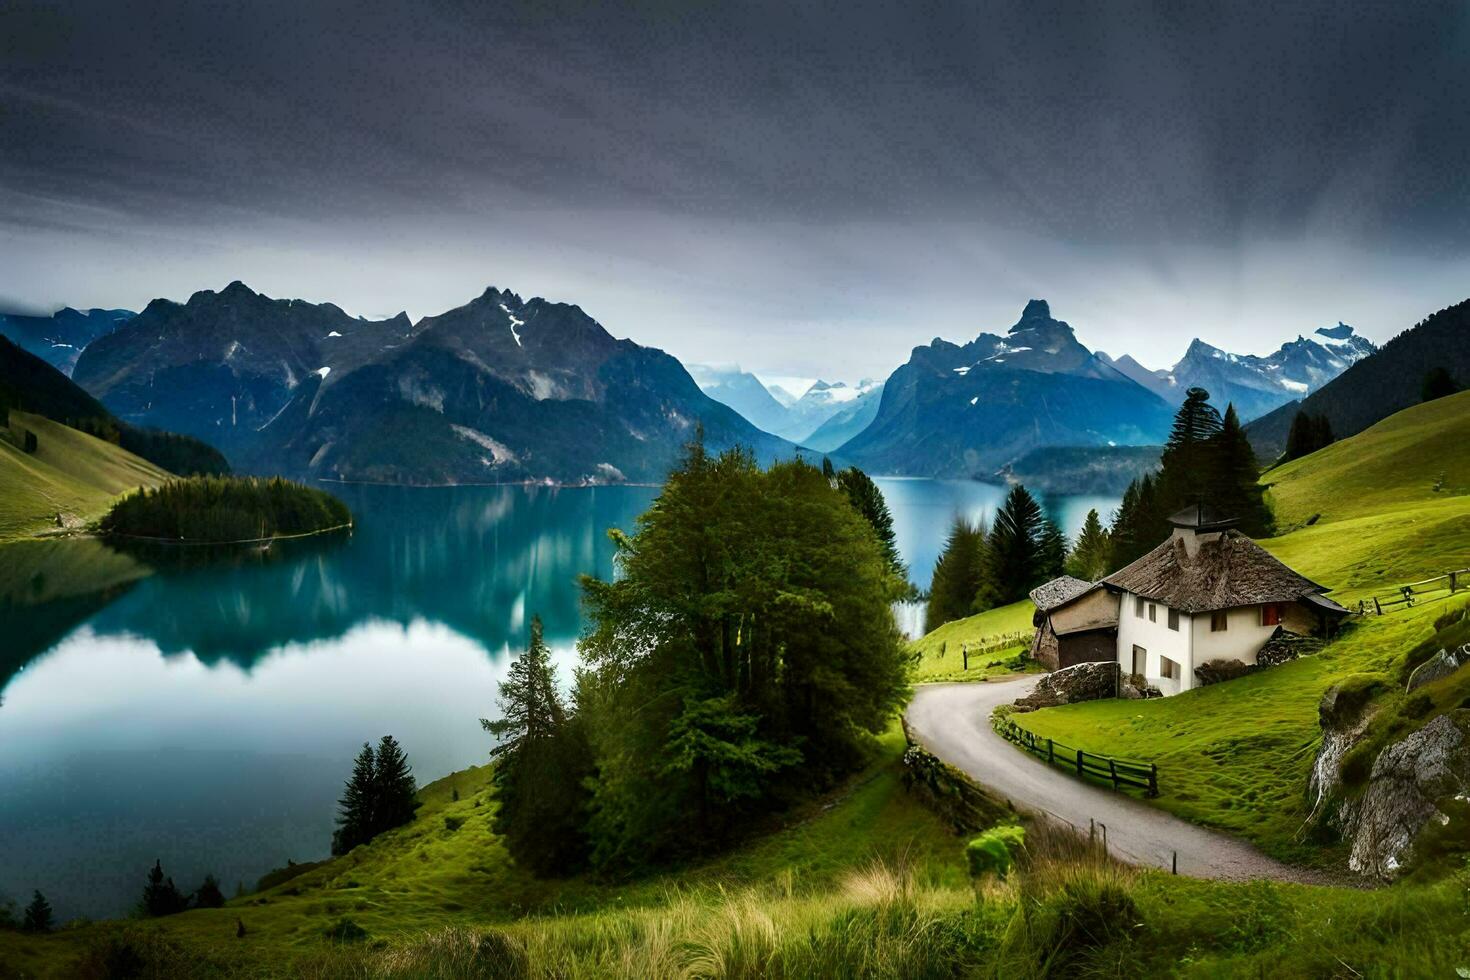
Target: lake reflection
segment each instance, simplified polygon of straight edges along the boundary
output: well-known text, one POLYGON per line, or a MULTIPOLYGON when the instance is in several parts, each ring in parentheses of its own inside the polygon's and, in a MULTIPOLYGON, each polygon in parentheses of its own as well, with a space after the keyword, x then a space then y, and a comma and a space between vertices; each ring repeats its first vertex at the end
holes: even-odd
MULTIPOLYGON (((359 744, 391 731, 405 746, 421 782, 484 760, 490 744, 477 719, 493 714, 497 683, 526 638, 530 615, 540 614, 559 663, 570 667, 580 623, 578 574, 611 575, 613 550, 606 528, 629 528, 658 492, 652 488, 334 488, 358 515, 355 533, 336 541, 299 542, 213 564, 119 553, 95 541, 29 542, 0 550, 0 896, 21 900, 39 886, 61 917, 118 915, 135 903, 154 858, 186 889, 213 871, 229 891, 288 860, 316 860, 327 854, 336 799, 359 744)), ((992 512, 1005 491, 978 483, 884 480, 902 551, 924 587, 951 514, 992 512)), ((1071 531, 1087 507, 1073 499, 1046 502, 1071 531)))

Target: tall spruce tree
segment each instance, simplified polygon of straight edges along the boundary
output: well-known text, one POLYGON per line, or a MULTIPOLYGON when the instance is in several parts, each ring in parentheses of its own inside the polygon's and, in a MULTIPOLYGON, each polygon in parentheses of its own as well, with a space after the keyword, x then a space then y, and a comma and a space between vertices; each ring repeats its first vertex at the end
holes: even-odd
POLYGON ((1024 486, 1018 484, 1011 489, 993 522, 986 546, 988 572, 986 584, 986 606, 1006 605, 1024 598, 1030 590, 1046 579, 1041 544, 1047 522, 1037 501, 1024 486))
POLYGON ((1229 404, 1221 428, 1210 440, 1211 488, 1209 502, 1221 513, 1236 520, 1241 531, 1254 538, 1271 534, 1272 516, 1264 498, 1264 488, 1259 484, 1260 469, 1252 448, 1239 422, 1234 406, 1229 404))
POLYGON ((1111 543, 1109 533, 1102 527, 1097 509, 1090 509, 1074 546, 1066 561, 1065 570, 1067 574, 1089 581, 1095 581, 1107 575, 1111 567, 1111 543))
POLYGON ((371 824, 374 836, 411 822, 419 805, 416 782, 407 758, 400 745, 391 735, 384 735, 377 746, 374 776, 374 794, 371 824))
POLYGON ((156 860, 155 867, 148 872, 147 880, 140 905, 143 914, 150 917, 160 917, 176 914, 185 910, 188 905, 188 899, 175 885, 171 877, 166 878, 161 865, 161 860, 156 860))
POLYGON ((206 874, 205 878, 194 894, 194 905, 198 908, 218 908, 224 906, 225 898, 217 880, 213 874, 206 874))
POLYGON ((1110 536, 1110 570, 1120 569, 1143 555, 1168 536, 1167 513, 1161 502, 1156 480, 1152 474, 1145 474, 1130 484, 1115 515, 1110 536))
POLYGON ((1293 418, 1281 462, 1285 462, 1308 455, 1332 444, 1335 440, 1330 421, 1325 414, 1310 415, 1300 409, 1293 418))
POLYGON ((881 490, 867 474, 855 467, 849 467, 836 474, 836 486, 845 492, 853 507, 864 517, 877 535, 887 562, 897 576, 907 584, 908 578, 908 568, 902 560, 897 546, 892 517, 881 490))
POLYGON ((504 838, 513 859, 538 875, 574 873, 584 863, 586 847, 582 828, 587 802, 585 782, 592 772, 590 748, 582 732, 580 719, 567 710, 555 681, 555 674, 539 616, 532 616, 528 649, 511 665, 507 679, 499 684, 500 719, 481 719, 482 727, 499 739, 490 752, 496 763, 492 778, 499 805, 493 820, 493 829, 504 838))
POLYGON ((355 761, 352 776, 347 782, 338 806, 337 828, 333 834, 331 851, 334 856, 344 855, 359 845, 366 844, 373 837, 374 817, 373 807, 376 796, 376 755, 371 745, 365 742, 355 761))
POLYGON ((1166 517, 1188 504, 1201 500, 1209 492, 1212 474, 1210 442, 1220 430, 1223 423, 1219 412, 1209 403, 1209 392, 1199 387, 1192 387, 1187 391, 1185 400, 1176 413, 1169 438, 1161 455, 1161 463, 1157 485, 1158 496, 1166 517))
POLYGON ((929 633, 943 624, 973 614, 985 580, 985 529, 955 514, 943 549, 934 567, 925 612, 924 631, 929 633))
POLYGON ((1068 540, 1055 522, 1045 518, 1038 543, 1040 567, 1039 581, 1048 581, 1063 574, 1068 550, 1068 540))
POLYGON ((42 893, 36 890, 31 901, 24 910, 21 925, 23 931, 35 933, 42 933, 51 931, 54 926, 52 907, 42 893))

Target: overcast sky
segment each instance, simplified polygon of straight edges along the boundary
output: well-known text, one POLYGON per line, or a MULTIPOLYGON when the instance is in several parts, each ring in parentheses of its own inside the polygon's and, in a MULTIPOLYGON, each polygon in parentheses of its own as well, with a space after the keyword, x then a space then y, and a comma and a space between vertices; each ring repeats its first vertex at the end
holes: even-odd
POLYGON ((803 2, 598 4, 105 2, 10 0, 0 6, 0 306, 131 306, 242 280, 269 295, 332 301, 361 315, 436 314, 494 286, 579 304, 612 331, 692 361, 732 362, 776 374, 882 377, 934 335, 961 340, 1011 325, 1029 297, 1045 297, 1087 345, 1163 367, 1196 335, 1231 350, 1258 353, 1341 318, 1380 341, 1470 292, 1470 6, 1458 2, 1112 3, 803 2))

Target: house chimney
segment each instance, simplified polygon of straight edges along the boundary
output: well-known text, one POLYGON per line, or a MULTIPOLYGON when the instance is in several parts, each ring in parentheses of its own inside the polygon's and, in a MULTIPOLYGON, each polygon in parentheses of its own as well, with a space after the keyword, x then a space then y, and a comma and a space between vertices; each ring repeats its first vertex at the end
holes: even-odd
POLYGON ((1205 504, 1193 504, 1171 516, 1168 520, 1173 529, 1170 539, 1182 542, 1188 557, 1194 557, 1203 543, 1219 539, 1223 532, 1233 527, 1236 521, 1221 514, 1205 504))

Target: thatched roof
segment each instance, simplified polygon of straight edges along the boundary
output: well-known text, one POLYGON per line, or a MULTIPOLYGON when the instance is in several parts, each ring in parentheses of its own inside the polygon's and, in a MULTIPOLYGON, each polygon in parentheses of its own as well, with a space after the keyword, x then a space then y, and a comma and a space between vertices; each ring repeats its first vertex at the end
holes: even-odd
POLYGON ((1292 570, 1239 531, 1227 530, 1217 537, 1198 541, 1196 553, 1191 557, 1182 538, 1174 536, 1129 565, 1103 580, 1103 584, 1149 598, 1189 614, 1271 602, 1290 602, 1328 590, 1292 570))
POLYGON ((1062 575, 1030 591, 1029 596, 1039 611, 1044 612, 1066 603, 1079 596, 1093 587, 1093 583, 1068 575, 1062 575))

